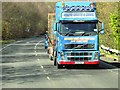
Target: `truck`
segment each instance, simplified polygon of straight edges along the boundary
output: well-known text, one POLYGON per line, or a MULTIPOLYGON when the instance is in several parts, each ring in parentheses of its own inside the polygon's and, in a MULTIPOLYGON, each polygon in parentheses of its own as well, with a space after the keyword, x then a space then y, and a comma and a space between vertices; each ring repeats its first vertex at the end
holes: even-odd
POLYGON ((52 34, 54 38, 53 37, 51 41, 49 37, 49 39, 51 42, 51 49, 48 50, 51 51, 51 60, 55 61, 54 62, 54 65, 58 67, 56 68, 60 68, 67 65, 75 65, 80 64, 78 65, 85 64, 90 65, 99 66, 100 59, 99 42, 99 34, 104 34, 104 23, 99 20, 98 19, 97 13, 96 4, 95 2, 91 2, 75 1, 69 1, 65 2, 58 2, 56 3, 55 18, 54 22, 52 25, 52 34))

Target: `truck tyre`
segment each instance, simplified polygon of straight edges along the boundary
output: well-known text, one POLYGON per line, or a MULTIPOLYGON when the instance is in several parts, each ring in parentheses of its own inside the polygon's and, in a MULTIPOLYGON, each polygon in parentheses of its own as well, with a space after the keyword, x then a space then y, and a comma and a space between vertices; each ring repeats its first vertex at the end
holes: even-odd
POLYGON ((57 64, 57 68, 60 69, 64 68, 63 67, 63 65, 57 64))
POLYGON ((90 64, 91 68, 98 69, 99 68, 99 64, 95 64, 97 65, 91 65, 90 64))
POLYGON ((93 66, 96 68, 99 68, 99 64, 93 66))

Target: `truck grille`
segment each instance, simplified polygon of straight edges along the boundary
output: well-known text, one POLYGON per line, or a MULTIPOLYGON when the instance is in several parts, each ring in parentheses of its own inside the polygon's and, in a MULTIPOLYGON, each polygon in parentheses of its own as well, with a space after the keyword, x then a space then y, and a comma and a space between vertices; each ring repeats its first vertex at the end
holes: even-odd
POLYGON ((92 59, 92 52, 67 52, 67 59, 71 61, 87 61, 92 59))
POLYGON ((91 60, 91 57, 78 57, 80 58, 76 57, 78 58, 73 57, 69 57, 71 58, 68 58, 68 60, 73 61, 86 61, 91 60))
POLYGON ((65 44, 65 49, 94 49, 94 44, 65 44))

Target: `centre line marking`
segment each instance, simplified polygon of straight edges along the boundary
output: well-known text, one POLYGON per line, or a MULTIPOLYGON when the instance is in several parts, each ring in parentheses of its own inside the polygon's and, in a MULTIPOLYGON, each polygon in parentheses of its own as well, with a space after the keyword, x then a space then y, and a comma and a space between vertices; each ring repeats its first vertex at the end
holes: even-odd
POLYGON ((46 72, 45 69, 44 72, 46 72))
POLYGON ((40 67, 43 69, 43 66, 40 67))
POLYGON ((47 79, 50 80, 50 79, 47 75, 47 79))
POLYGON ((37 43, 36 44, 34 48, 35 50, 37 47, 37 45, 42 41, 40 41, 37 43))
POLYGON ((33 49, 36 49, 36 45, 35 48, 33 49))

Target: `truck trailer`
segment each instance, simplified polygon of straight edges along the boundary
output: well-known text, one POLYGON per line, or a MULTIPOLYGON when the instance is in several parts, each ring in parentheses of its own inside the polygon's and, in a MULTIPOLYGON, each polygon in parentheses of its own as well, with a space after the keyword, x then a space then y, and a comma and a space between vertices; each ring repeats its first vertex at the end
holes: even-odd
POLYGON ((65 2, 57 2, 56 5, 55 18, 52 29, 52 35, 55 37, 50 41, 52 41, 51 46, 52 44, 52 52, 51 59, 53 59, 55 67, 57 65, 58 68, 60 68, 66 65, 70 65, 83 64, 93 65, 98 66, 99 64, 100 59, 99 42, 99 34, 104 34, 104 23, 99 20, 98 20, 96 8, 96 3, 94 2, 89 2, 77 1, 71 2, 73 1, 69 1, 65 2))

